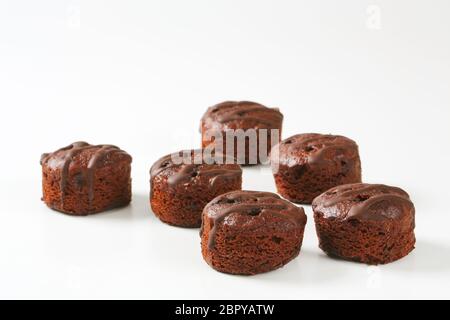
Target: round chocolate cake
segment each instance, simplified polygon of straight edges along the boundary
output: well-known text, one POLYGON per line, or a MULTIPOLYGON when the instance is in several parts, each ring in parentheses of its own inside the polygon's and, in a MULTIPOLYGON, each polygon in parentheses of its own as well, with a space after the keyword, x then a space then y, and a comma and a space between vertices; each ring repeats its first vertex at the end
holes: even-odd
POLYGON ((358 148, 357 144, 352 140, 342 136, 315 134, 300 134, 289 138, 281 142, 278 147, 274 148, 271 157, 271 162, 278 193, 288 200, 296 203, 311 204, 314 198, 331 188, 339 185, 353 183, 361 182, 361 165, 358 148))
POLYGON ((227 101, 210 107, 204 115, 201 121, 202 145, 203 148, 210 147, 220 148, 219 152, 228 154, 235 157, 239 164, 246 165, 253 165, 269 162, 269 156, 272 145, 278 144, 281 139, 281 135, 283 116, 278 108, 270 108, 254 102, 246 101, 227 101), (227 140, 230 141, 227 145, 227 140), (236 138, 232 136, 235 134, 236 138))
POLYGON ((390 263, 408 255, 414 249, 415 241, 415 208, 407 193, 401 189, 384 185, 373 185, 359 183, 335 187, 315 199, 313 205, 315 223, 321 249, 329 255, 341 258, 373 265, 390 263))
POLYGON ((239 275, 253 275, 274 270, 285 265, 299 255, 302 244, 304 231, 307 220, 304 210, 281 198, 275 194, 266 192, 244 191, 235 191, 217 197, 206 206, 203 212, 203 221, 201 233, 201 244, 203 257, 210 266, 220 272, 239 275))
POLYGON ((201 217, 203 209, 207 203, 219 195, 234 190, 240 190, 242 186, 242 170, 239 165, 222 163, 222 158, 214 156, 206 156, 201 150, 188 150, 166 156, 157 161, 151 169, 151 193, 150 198, 152 210, 161 221, 174 226, 197 228, 201 226, 201 217))
POLYGON ((131 202, 131 167, 132 157, 124 151, 112 145, 93 145, 83 142, 77 142, 49 154, 42 154, 41 163, 43 174, 43 201, 52 209, 72 215, 88 215, 127 205, 131 202))

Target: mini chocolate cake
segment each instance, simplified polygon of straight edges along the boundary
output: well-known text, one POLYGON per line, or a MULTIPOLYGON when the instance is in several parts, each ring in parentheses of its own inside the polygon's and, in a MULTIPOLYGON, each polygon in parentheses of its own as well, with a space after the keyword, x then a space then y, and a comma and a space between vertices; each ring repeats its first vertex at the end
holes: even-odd
POLYGON ((49 154, 42 154, 41 163, 43 174, 43 201, 52 209, 72 215, 87 215, 101 212, 106 210, 128 205, 131 200, 131 167, 132 157, 117 147, 110 145, 93 145, 83 142, 77 142, 49 154))
POLYGON ((415 241, 414 231, 415 227, 415 208, 407 193, 401 189, 384 185, 356 184, 351 184, 333 188, 315 199, 313 203, 314 216, 321 249, 325 251, 328 255, 373 265, 390 263, 406 256, 414 249, 415 241))
POLYGON ((285 265, 298 256, 302 245, 304 230, 307 220, 304 210, 281 198, 276 194, 265 192, 243 191, 235 191, 217 197, 206 206, 203 213, 203 221, 201 233, 201 243, 203 257, 210 266, 220 272, 239 275, 252 275, 272 271, 285 265))
POLYGON ((277 108, 270 108, 254 102, 244 101, 227 101, 209 108, 201 120, 202 148, 210 147, 219 148, 219 153, 226 153, 232 156, 242 165, 253 165, 269 162, 269 156, 272 145, 278 144, 281 139, 281 135, 283 116, 277 108), (246 133, 246 136, 242 135, 243 139, 234 138, 232 134, 239 135, 239 133, 246 133), (227 134, 231 134, 228 139, 232 144, 227 145, 227 134))
POLYGON ((242 170, 238 164, 222 164, 214 155, 210 156, 203 155, 202 150, 188 150, 166 156, 157 161, 151 169, 151 193, 150 198, 152 210, 161 221, 171 225, 183 227, 197 228, 201 226, 201 217, 203 209, 207 203, 219 195, 234 190, 240 190, 242 186, 242 170), (183 162, 179 161, 183 157, 183 153, 188 155, 183 162), (174 162, 174 156, 181 158, 174 162))
POLYGON ((285 198, 296 203, 311 204, 314 198, 331 188, 339 185, 353 183, 361 182, 361 164, 357 145, 354 141, 342 136, 315 134, 300 134, 287 139, 281 142, 278 147, 273 150, 271 157, 272 167, 278 192, 285 198))

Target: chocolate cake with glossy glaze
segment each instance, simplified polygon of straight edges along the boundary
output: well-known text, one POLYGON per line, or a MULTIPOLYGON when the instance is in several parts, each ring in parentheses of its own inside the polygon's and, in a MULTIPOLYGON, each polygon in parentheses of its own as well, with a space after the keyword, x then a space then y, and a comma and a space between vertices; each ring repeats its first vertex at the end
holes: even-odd
POLYGON ((150 199, 152 210, 159 219, 164 222, 175 226, 197 228, 201 226, 201 218, 202 212, 206 204, 219 195, 234 190, 240 190, 242 186, 242 170, 239 165, 221 163, 222 159, 214 154, 212 155, 206 155, 200 150, 188 150, 166 156, 157 161, 152 167, 150 172, 151 176, 151 192, 150 199), (186 161, 182 162, 183 153, 186 161))
POLYGON ((113 145, 91 145, 85 142, 77 142, 49 154, 43 154, 41 160, 43 183, 43 201, 52 209, 72 215, 88 215, 127 205, 131 202, 131 167, 132 157, 124 151, 113 145))
POLYGON ((273 151, 271 157, 271 162, 278 193, 288 200, 297 203, 310 204, 314 198, 333 187, 344 184, 361 182, 361 165, 358 147, 354 141, 346 137, 333 135, 313 134, 301 134, 293 136, 281 142, 273 151))
POLYGON ((203 148, 220 146, 220 152, 229 154, 233 156, 239 164, 246 165, 253 165, 266 162, 268 163, 270 151, 273 145, 277 144, 281 139, 283 116, 278 108, 269 108, 256 102, 246 101, 226 101, 209 108, 202 118, 201 122, 202 144, 203 148), (229 140, 233 143, 227 146, 227 132, 236 133, 238 129, 246 132, 250 129, 254 129, 254 136, 250 135, 246 139, 242 141, 243 145, 242 152, 239 148, 239 143, 237 139, 229 140), (227 147, 233 151, 233 153, 227 151, 227 147))
POLYGON ((220 196, 211 201, 205 208, 203 214, 203 221, 201 233, 201 244, 203 257, 210 266, 220 272, 239 275, 253 275, 274 270, 285 265, 298 256, 302 245, 304 231, 307 220, 303 208, 298 207, 274 194, 267 192, 245 191, 235 191, 220 196))
POLYGON ((376 184, 372 185, 360 183, 340 186, 331 189, 315 199, 313 203, 314 216, 320 248, 329 255, 341 258, 373 265, 390 263, 406 256, 414 249, 415 241, 415 208, 407 193, 399 188, 376 184))

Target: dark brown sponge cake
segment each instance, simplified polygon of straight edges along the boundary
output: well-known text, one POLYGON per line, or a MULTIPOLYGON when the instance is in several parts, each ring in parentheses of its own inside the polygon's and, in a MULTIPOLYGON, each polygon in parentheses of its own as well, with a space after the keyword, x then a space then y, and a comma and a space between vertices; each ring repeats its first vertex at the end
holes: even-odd
POLYGON ((324 251, 329 255, 341 258, 373 265, 390 263, 406 256, 414 249, 415 241, 415 208, 407 193, 401 189, 384 185, 360 183, 340 186, 330 190, 315 199, 313 203, 314 216, 320 247, 324 251))
POLYGON ((299 255, 302 244, 304 231, 307 220, 304 210, 272 193, 251 191, 237 191, 218 196, 205 207, 203 214, 203 221, 201 233, 201 244, 203 257, 210 266, 220 272, 239 275, 253 275, 268 272, 284 266, 299 255))
POLYGON ((358 147, 354 141, 346 137, 333 135, 312 134, 301 134, 293 136, 281 142, 278 147, 273 149, 271 157, 271 162, 278 193, 287 199, 295 203, 310 204, 314 198, 331 188, 339 185, 353 183, 361 182, 361 165, 358 147))
POLYGON ((42 154, 41 163, 43 175, 43 201, 52 209, 72 215, 88 215, 127 205, 131 202, 131 167, 132 157, 124 151, 115 146, 109 145, 91 145, 85 142, 77 142, 49 154, 42 154))
POLYGON ((203 154, 202 150, 189 150, 165 156, 156 162, 152 167, 150 172, 151 176, 151 189, 150 200, 152 209, 156 216, 162 221, 168 224, 182 227, 197 228, 201 226, 201 217, 203 209, 207 203, 219 195, 234 190, 240 190, 242 186, 242 170, 238 164, 223 164, 213 156, 208 156, 203 154), (173 156, 182 156, 183 153, 188 154, 187 158, 192 163, 174 163, 173 156))
POLYGON ((202 144, 203 149, 211 145, 215 146, 218 142, 212 137, 217 136, 223 138, 221 152, 225 153, 227 149, 226 138, 226 132, 230 130, 237 130, 241 129, 245 131, 249 129, 256 129, 256 144, 246 139, 245 144, 244 152, 238 155, 238 145, 236 141, 234 143, 234 155, 239 164, 248 165, 253 165, 269 161, 268 157, 272 146, 272 129, 278 130, 278 136, 273 136, 276 145, 281 139, 281 135, 283 116, 278 108, 269 108, 261 104, 249 101, 226 101, 209 108, 202 118, 201 122, 202 144), (267 138, 266 150, 261 149, 267 154, 267 160, 260 157, 260 148, 264 147, 260 138, 260 134, 267 138), (249 155, 251 150, 254 151, 254 156, 249 155), (266 128, 267 134, 260 130, 266 128))

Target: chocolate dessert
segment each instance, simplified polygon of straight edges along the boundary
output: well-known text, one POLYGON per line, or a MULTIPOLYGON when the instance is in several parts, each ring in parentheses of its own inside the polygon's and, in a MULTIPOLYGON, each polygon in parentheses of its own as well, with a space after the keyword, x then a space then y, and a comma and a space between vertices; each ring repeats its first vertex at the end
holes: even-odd
POLYGON ((131 167, 132 157, 124 151, 115 146, 109 145, 91 145, 85 142, 77 142, 49 154, 42 154, 41 163, 43 174, 43 201, 52 209, 72 215, 88 215, 127 205, 131 202, 131 167))
POLYGON ((361 165, 358 148, 357 144, 352 140, 342 136, 315 134, 300 134, 289 138, 281 142, 279 146, 275 148, 271 156, 271 162, 278 193, 287 199, 295 203, 310 204, 314 198, 333 187, 344 184, 361 182, 361 165))
POLYGON ((203 257, 210 266, 220 272, 239 275, 253 275, 274 270, 285 265, 298 256, 302 245, 304 230, 307 220, 304 210, 281 198, 275 194, 267 192, 245 191, 235 191, 220 196, 211 201, 205 208, 203 214, 203 221, 201 233, 201 244, 203 257))
POLYGON ((414 249, 415 241, 415 208, 407 193, 401 189, 384 185, 359 183, 335 187, 315 199, 313 205, 316 228, 319 239, 320 248, 329 255, 341 258, 373 265, 390 263, 406 256, 414 249))
POLYGON ((201 214, 206 204, 217 196, 230 191, 236 190, 240 190, 242 185, 242 171, 239 165, 220 163, 222 161, 216 159, 215 155, 208 156, 201 150, 188 150, 166 156, 157 161, 151 169, 151 192, 150 199, 153 212, 158 216, 160 220, 171 225, 183 227, 197 228, 201 226, 201 214))
POLYGON ((281 135, 283 116, 278 108, 269 108, 258 103, 247 101, 227 101, 208 108, 201 121, 202 145, 203 149, 207 147, 220 148, 219 152, 234 156, 238 163, 244 165, 253 165, 269 162, 269 156, 272 145, 278 144, 281 139, 281 135))

